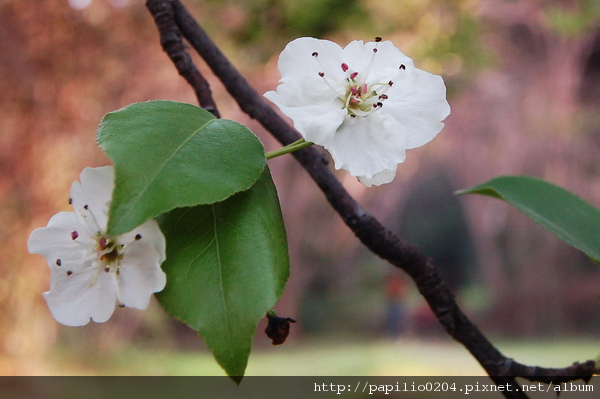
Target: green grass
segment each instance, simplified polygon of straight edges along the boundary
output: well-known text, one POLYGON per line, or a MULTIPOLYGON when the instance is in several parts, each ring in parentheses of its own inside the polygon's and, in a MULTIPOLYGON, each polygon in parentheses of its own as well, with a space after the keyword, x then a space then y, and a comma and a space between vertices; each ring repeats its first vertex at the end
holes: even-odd
MULTIPOLYGON (((250 357, 246 375, 253 376, 367 376, 406 375, 410 376, 427 375, 459 376, 464 375, 484 375, 483 370, 465 349, 457 343, 444 339, 404 339, 396 341, 378 340, 334 339, 330 338, 256 349, 250 357)), ((98 354, 84 354, 59 349, 48 358, 47 375, 134 375, 223 376, 223 372, 207 351, 179 352, 130 347, 98 354)), ((501 340, 494 342, 505 355, 525 364, 549 367, 564 367, 576 361, 582 361, 595 358, 600 351, 598 340, 564 339, 553 340, 513 341, 501 340)))

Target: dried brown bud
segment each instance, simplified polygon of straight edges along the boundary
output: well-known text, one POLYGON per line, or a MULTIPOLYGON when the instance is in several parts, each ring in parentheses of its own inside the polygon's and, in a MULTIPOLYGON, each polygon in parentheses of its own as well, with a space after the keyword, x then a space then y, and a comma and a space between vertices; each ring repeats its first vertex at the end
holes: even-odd
POLYGON ((283 344, 286 340, 289 334, 290 328, 290 323, 296 323, 296 320, 289 318, 278 317, 274 312, 271 311, 267 313, 268 323, 268 327, 264 330, 267 335, 272 341, 272 345, 279 345, 283 344))

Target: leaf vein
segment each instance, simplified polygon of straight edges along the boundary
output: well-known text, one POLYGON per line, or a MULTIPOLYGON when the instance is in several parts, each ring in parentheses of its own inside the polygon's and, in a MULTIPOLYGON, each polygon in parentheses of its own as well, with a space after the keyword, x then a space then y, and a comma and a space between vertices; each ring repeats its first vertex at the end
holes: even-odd
MULTIPOLYGON (((229 323, 228 312, 226 300, 224 294, 225 291, 223 283, 223 272, 220 248, 218 237, 218 222, 214 203, 212 204, 211 209, 213 216, 213 220, 214 238, 218 269, 219 279, 220 291, 222 306, 224 310, 224 322, 227 339, 228 343, 233 343, 231 335, 231 327, 229 323)), ((235 359, 235 355, 233 352, 233 345, 228 345, 230 355, 230 359, 235 359)))
MULTIPOLYGON (((168 163, 180 152, 182 148, 201 132, 209 125, 218 120, 216 119, 212 119, 207 122, 197 129, 184 140, 181 143, 157 168, 155 173, 148 179, 148 183, 137 195, 134 200, 128 202, 128 205, 122 213, 124 215, 129 213, 137 204, 143 196, 153 184, 157 177, 161 174, 168 163)), ((120 222, 125 219, 120 219, 115 227, 119 226, 120 222)))

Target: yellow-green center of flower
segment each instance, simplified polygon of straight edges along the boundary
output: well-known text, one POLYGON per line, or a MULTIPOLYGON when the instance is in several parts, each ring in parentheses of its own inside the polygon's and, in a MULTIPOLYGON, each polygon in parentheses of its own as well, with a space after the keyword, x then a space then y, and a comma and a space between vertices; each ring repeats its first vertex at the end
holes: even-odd
POLYGON ((96 253, 99 261, 100 261, 108 267, 116 263, 119 263, 123 256, 119 251, 122 247, 116 239, 99 234, 96 240, 96 253))
MULTIPOLYGON (((374 86, 390 86, 390 84, 375 84, 370 86, 366 83, 361 83, 356 80, 358 73, 354 72, 345 80, 349 83, 346 90, 345 96, 339 99, 343 102, 343 106, 351 117, 361 116, 364 117, 368 116, 371 112, 383 106, 383 101, 389 97, 384 94, 380 94, 375 90, 374 86)), ((344 64, 342 64, 342 68, 345 72, 348 67, 344 64)))

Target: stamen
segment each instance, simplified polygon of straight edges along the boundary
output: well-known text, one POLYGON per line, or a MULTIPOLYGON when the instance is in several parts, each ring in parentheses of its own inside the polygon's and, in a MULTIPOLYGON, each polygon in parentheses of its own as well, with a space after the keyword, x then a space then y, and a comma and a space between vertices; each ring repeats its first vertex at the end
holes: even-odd
POLYGON ((136 234, 135 239, 136 240, 140 240, 142 237, 142 235, 140 234, 136 234))
POLYGON ((382 94, 377 98, 382 99, 388 99, 388 96, 386 94, 382 94))
POLYGON ((77 239, 79 235, 77 231, 73 231, 72 233, 71 231, 71 236, 72 240, 73 240, 77 239))
POLYGON ((62 264, 62 263, 61 259, 57 259, 55 263, 56 265, 60 267, 62 264))
POLYGON ((401 64, 399 68, 399 69, 404 70, 406 69, 405 65, 403 64, 401 64))
POLYGON ((101 231, 104 229, 101 229, 99 224, 98 223, 98 219, 97 221, 95 214, 94 216, 94 212, 90 212, 90 216, 92 217, 92 221, 94 222, 94 227, 96 227, 96 231, 100 232, 101 231))
MULTIPOLYGON (((344 103, 344 107, 342 108, 348 109, 352 96, 348 95, 346 98, 345 102, 344 103)), ((351 88, 351 90, 352 92, 352 89, 356 89, 355 88, 351 88)))
POLYGON ((85 208, 83 209, 87 211, 89 207, 87 204, 86 205, 85 204, 83 208, 85 208))
POLYGON ((358 75, 358 72, 353 72, 350 76, 350 77, 353 81, 358 75))
POLYGON ((324 81, 331 90, 339 99, 343 100, 344 96, 344 95, 339 93, 339 91, 334 88, 331 84, 325 77, 325 73, 323 72, 319 72, 318 75, 323 78, 324 81))
POLYGON ((370 70, 372 66, 374 58, 378 50, 377 49, 378 43, 380 43, 376 41, 375 46, 372 51, 372 56, 371 56, 367 65, 365 69, 361 72, 364 76, 364 80, 367 81, 369 76, 370 70))
POLYGON ((361 109, 352 109, 352 114, 353 112, 354 116, 367 117, 370 113, 370 111, 364 111, 361 109))
POLYGON ((341 67, 344 73, 345 72, 349 69, 349 67, 346 63, 343 63, 342 62, 341 67))
POLYGON ((122 298, 119 284, 117 274, 118 276, 118 269, 116 273, 111 274, 112 278, 115 288, 117 299, 117 300, 119 303, 119 307, 123 307, 125 306, 121 298, 122 298))
POLYGON ((104 269, 104 270, 106 273, 110 272, 110 267, 108 266, 107 265, 104 269))
POLYGON ((375 42, 377 42, 377 43, 382 41, 382 38, 378 36, 379 37, 375 37, 375 42))
POLYGON ((97 226, 97 223, 94 216, 92 212, 88 212, 84 214, 79 208, 75 207, 75 213, 78 218, 86 228, 90 235, 100 234, 99 233, 101 229, 97 226), (94 223, 91 223, 89 218, 87 217, 91 215, 92 216, 92 220, 94 223), (93 226, 93 225, 95 222, 95 226, 93 226))
POLYGON ((393 86, 394 82, 390 80, 388 83, 388 84, 390 87, 393 86))
POLYGON ((95 265, 94 270, 95 268, 94 275, 91 282, 89 286, 91 287, 94 286, 99 276, 100 272, 100 266, 96 266, 95 265))
POLYGON ((96 261, 96 257, 95 255, 92 257, 84 257, 83 261, 83 265, 88 265, 76 271, 70 270, 67 273, 69 276, 73 274, 82 274, 90 272, 88 271, 98 270, 99 266, 98 265, 95 261, 96 261))
MULTIPOLYGON (((313 55, 320 68, 320 72, 318 72, 318 75, 323 78, 326 76, 324 75, 336 77, 336 73, 329 70, 328 70, 327 66, 322 63, 318 57, 318 53, 314 51, 313 55)), ((330 82, 326 79, 324 79, 325 82, 332 91, 339 99, 343 99, 345 94, 344 93, 340 93, 340 91, 332 86, 331 82, 330 82)))
POLYGON ((71 204, 72 206, 72 201, 73 203, 72 198, 69 198, 68 202, 70 206, 71 204))

